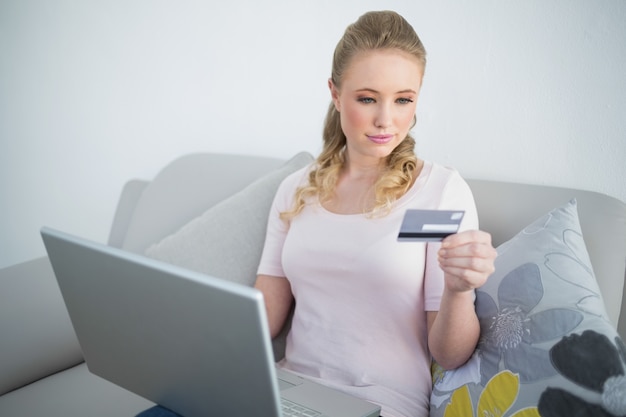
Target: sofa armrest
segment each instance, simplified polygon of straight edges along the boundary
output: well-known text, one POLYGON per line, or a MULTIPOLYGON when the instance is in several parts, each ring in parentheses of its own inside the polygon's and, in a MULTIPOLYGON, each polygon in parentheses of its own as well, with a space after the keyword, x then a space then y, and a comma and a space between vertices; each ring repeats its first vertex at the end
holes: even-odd
POLYGON ((114 217, 108 241, 109 246, 121 248, 123 243, 136 206, 144 190, 148 186, 149 182, 144 180, 130 180, 125 185, 122 190, 118 203, 114 217))
POLYGON ((84 360, 53 272, 47 256, 5 268, 0 270, 0 347, 0 395, 77 364, 84 360))

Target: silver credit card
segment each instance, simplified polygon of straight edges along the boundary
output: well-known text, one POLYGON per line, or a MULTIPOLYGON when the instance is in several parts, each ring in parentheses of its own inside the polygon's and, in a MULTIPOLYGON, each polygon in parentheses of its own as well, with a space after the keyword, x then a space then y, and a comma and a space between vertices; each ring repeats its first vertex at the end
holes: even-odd
POLYGON ((464 211, 460 210, 430 210, 408 209, 405 214, 402 223, 398 236, 398 241, 440 241, 447 236, 457 232, 464 215, 464 211))

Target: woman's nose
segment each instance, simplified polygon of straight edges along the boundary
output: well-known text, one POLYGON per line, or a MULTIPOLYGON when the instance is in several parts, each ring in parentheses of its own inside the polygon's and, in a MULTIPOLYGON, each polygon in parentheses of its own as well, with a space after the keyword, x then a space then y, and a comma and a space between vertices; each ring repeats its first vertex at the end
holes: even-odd
POLYGON ((374 123, 376 127, 381 128, 386 128, 392 126, 392 118, 391 109, 385 105, 381 105, 378 109, 374 123))

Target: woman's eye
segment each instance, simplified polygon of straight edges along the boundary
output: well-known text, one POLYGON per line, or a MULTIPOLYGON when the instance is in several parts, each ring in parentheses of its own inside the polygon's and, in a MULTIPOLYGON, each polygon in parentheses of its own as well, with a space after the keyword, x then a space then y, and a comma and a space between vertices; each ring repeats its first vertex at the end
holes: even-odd
POLYGON ((408 104, 413 102, 413 100, 409 98, 400 98, 396 101, 400 104, 408 104))
POLYGON ((358 101, 362 103, 369 104, 369 103, 373 103, 376 101, 373 98, 369 97, 362 97, 358 98, 358 101))

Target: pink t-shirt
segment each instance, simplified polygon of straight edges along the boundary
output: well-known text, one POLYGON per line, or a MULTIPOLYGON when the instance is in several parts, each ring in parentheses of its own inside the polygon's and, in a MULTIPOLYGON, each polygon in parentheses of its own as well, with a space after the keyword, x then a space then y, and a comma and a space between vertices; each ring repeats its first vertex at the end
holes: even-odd
POLYGON ((306 181, 310 166, 287 177, 278 189, 270 214, 267 235, 258 273, 289 278, 296 304, 291 330, 287 338, 286 354, 279 366, 321 383, 381 405, 384 417, 411 417, 428 415, 429 396, 431 391, 430 356, 427 346, 426 311, 438 311, 443 287, 443 274, 437 263, 438 243, 398 242, 397 236, 405 210, 409 208, 466 210, 461 229, 478 229, 478 222, 473 197, 467 184, 455 170, 426 162, 414 185, 394 206, 386 217, 372 218, 362 214, 341 215, 330 212, 316 202, 309 204, 288 225, 279 219, 279 213, 291 209, 296 188, 306 181))

